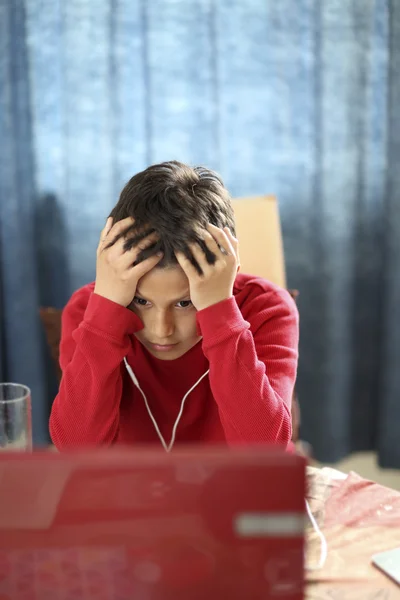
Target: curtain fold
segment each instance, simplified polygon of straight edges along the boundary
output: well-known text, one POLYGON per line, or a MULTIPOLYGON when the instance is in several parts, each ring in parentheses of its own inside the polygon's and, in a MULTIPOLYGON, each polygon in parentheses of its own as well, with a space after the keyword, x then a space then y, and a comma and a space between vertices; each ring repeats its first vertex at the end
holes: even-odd
POLYGON ((32 410, 32 423, 35 443, 44 443, 47 438, 48 393, 46 380, 44 376, 43 339, 37 315, 38 299, 38 266, 35 259, 36 240, 35 227, 36 190, 34 180, 34 165, 28 54, 26 42, 26 12, 22 0, 9 3, 0 2, 0 258, 0 290, 1 294, 0 335, 1 380, 27 384, 31 388, 33 401, 32 410))
POLYGON ((0 307, 0 371, 2 379, 14 379, 32 386, 35 440, 46 440, 47 416, 54 389, 37 314, 39 304, 63 306, 74 289, 93 278, 98 234, 125 181, 148 164, 173 158, 218 169, 234 197, 276 193, 281 208, 289 286, 300 290, 301 352, 298 387, 302 412, 302 436, 312 443, 318 459, 332 462, 355 450, 377 449, 383 465, 400 467, 400 452, 398 447, 400 334, 399 303, 400 215, 398 169, 400 127, 397 112, 400 96, 400 9, 394 0, 256 0, 234 3, 229 0, 40 0, 0 0, 0 172, 0 307))

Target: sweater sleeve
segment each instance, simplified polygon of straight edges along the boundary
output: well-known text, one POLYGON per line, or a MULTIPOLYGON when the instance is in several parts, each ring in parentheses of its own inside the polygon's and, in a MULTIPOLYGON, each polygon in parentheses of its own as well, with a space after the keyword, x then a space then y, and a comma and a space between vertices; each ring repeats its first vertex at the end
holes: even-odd
POLYGON ((53 442, 58 449, 87 446, 110 445, 117 437, 119 426, 119 412, 122 388, 121 362, 128 352, 130 345, 129 335, 142 328, 141 320, 133 312, 94 293, 87 287, 75 293, 63 311, 60 350, 60 365, 63 373, 58 394, 54 401, 50 417, 50 434, 53 442))
POLYGON ((246 314, 251 324, 243 316, 234 298, 229 299, 198 312, 197 316, 199 328, 203 337, 203 350, 210 363, 210 384, 214 398, 218 406, 220 417, 228 443, 280 443, 287 447, 292 436, 291 415, 291 400, 297 371, 299 326, 297 307, 286 291, 261 292, 254 295, 246 300, 246 314))

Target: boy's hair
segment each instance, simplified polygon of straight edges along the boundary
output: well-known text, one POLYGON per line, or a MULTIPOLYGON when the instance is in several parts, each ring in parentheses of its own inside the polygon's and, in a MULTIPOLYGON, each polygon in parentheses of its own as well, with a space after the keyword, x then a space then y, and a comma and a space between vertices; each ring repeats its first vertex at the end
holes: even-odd
POLYGON ((118 202, 110 214, 114 223, 128 217, 133 217, 136 223, 124 234, 126 238, 125 249, 130 249, 151 232, 156 231, 159 241, 140 253, 137 263, 160 250, 164 255, 158 266, 163 267, 176 263, 175 251, 182 251, 190 260, 199 269, 188 248, 189 243, 198 242, 205 252, 208 262, 212 264, 215 260, 214 254, 210 253, 202 240, 202 232, 209 223, 221 228, 226 227, 235 235, 235 226, 233 210, 230 197, 219 175, 204 167, 191 167, 176 161, 171 161, 151 166, 131 178, 122 191, 118 202))

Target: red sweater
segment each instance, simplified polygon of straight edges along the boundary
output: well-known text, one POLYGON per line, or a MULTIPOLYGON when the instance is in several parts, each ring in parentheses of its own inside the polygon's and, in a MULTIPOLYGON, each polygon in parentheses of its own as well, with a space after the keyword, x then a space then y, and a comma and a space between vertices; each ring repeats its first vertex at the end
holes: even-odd
POLYGON ((235 280, 234 297, 197 312, 197 322, 202 341, 180 358, 170 361, 163 361, 152 356, 133 334, 142 328, 140 318, 128 309, 93 293, 94 284, 88 285, 75 292, 63 312, 60 363, 63 375, 58 394, 54 401, 50 419, 50 431, 53 442, 59 449, 96 445, 161 443, 141 392, 134 384, 124 362, 125 356, 136 377, 159 429, 167 444, 171 441, 173 427, 185 395, 204 373, 209 372, 187 397, 176 434, 176 443, 261 443, 276 442, 287 446, 291 438, 291 399, 296 376, 298 352, 298 314, 295 304, 287 292, 260 278, 239 274, 235 280))

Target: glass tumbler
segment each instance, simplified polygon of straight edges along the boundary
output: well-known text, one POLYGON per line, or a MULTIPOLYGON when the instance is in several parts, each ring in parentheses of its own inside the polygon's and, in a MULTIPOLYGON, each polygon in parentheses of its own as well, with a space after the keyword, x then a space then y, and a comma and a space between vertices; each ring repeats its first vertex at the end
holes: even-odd
POLYGON ((31 393, 28 387, 20 384, 10 383, 0 383, 0 451, 13 451, 17 450, 28 451, 32 451, 31 401, 31 393))

